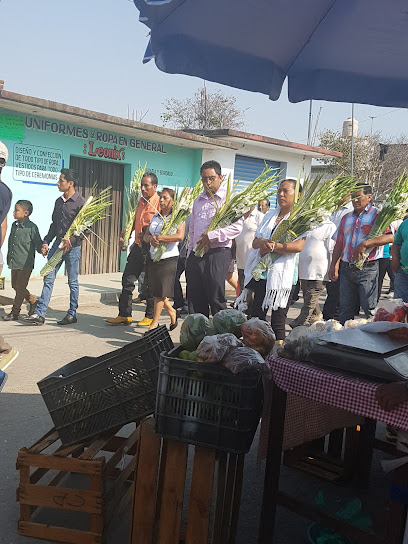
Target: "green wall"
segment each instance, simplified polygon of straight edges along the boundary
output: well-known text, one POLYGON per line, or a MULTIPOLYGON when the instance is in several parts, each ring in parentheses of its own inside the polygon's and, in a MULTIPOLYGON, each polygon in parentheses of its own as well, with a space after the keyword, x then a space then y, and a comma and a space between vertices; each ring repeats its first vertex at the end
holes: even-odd
MULTIPOLYGON (((23 198, 32 201, 34 209, 32 219, 38 226, 42 237, 48 232, 54 203, 60 194, 56 186, 60 169, 69 166, 70 156, 75 156, 118 163, 125 166, 125 187, 129 187, 135 170, 140 163, 158 175, 159 186, 181 187, 194 185, 198 179, 202 156, 202 149, 192 149, 177 145, 164 144, 153 140, 145 140, 118 133, 41 117, 0 109, 0 139, 9 149, 9 159, 2 173, 2 180, 13 190, 13 204, 8 217, 9 227, 13 221, 12 210, 16 201, 23 198)), ((33 275, 38 275, 44 261, 38 255, 33 275)), ((3 249, 3 255, 5 260, 7 249, 7 237, 3 249)), ((3 275, 10 277, 10 272, 5 265, 3 275)))

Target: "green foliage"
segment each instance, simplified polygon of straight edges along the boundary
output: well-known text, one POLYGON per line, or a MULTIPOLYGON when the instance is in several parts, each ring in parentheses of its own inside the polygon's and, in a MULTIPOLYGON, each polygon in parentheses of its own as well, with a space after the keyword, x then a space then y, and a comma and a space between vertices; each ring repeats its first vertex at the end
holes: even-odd
MULTIPOLYGON (((238 184, 232 185, 231 180, 231 176, 228 177, 226 191, 226 200, 220 207, 213 196, 216 212, 209 225, 206 232, 225 227, 237 221, 254 206, 260 201, 275 193, 279 178, 280 173, 275 169, 265 166, 263 172, 251 183, 242 191, 236 193, 236 188, 238 184)), ((202 258, 205 252, 203 248, 199 250, 194 247, 195 255, 202 258)))
MULTIPOLYGON (((329 218, 329 216, 341 206, 347 195, 353 192, 357 182, 356 178, 350 177, 342 177, 338 176, 325 182, 320 175, 315 178, 307 178, 304 183, 303 190, 298 199, 300 178, 298 178, 296 185, 294 202, 288 218, 283 220, 275 230, 270 240, 281 243, 287 243, 295 240, 314 228, 318 227, 321 223, 329 218)), ((276 252, 272 252, 265 255, 251 272, 256 281, 260 279, 264 271, 272 266, 275 261, 279 258, 281 254, 276 252)))
MULTIPOLYGON (((111 186, 104 189, 97 195, 95 194, 97 189, 97 184, 95 183, 91 190, 88 198, 72 222, 63 239, 68 239, 74 236, 81 236, 90 243, 91 247, 96 252, 91 243, 87 235, 91 226, 95 223, 107 217, 107 212, 112 203, 111 199, 111 186)), ((40 275, 45 276, 51 272, 59 263, 63 257, 63 250, 59 247, 41 270, 40 275)))

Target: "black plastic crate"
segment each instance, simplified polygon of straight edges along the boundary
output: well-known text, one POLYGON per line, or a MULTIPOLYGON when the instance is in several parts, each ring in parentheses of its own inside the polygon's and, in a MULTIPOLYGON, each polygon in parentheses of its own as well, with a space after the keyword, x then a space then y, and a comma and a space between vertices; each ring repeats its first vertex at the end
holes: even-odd
POLYGON ((153 413, 155 408, 159 358, 161 351, 173 348, 173 344, 166 327, 164 326, 148 332, 141 338, 101 357, 83 357, 64 366, 37 383, 62 443, 68 445, 142 418, 153 413))
POLYGON ((245 453, 249 451, 256 431, 261 413, 263 394, 262 380, 258 370, 247 370, 235 375, 219 364, 205 364, 178 359, 177 356, 183 348, 179 347, 169 352, 161 354, 156 408, 156 433, 164 437, 233 453, 245 453))

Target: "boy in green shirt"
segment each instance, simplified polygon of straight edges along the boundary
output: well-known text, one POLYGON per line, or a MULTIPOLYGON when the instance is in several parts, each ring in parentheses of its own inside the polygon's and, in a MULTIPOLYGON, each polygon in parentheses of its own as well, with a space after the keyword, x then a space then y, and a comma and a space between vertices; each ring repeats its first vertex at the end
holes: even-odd
POLYGON ((29 302, 29 315, 32 315, 35 311, 37 299, 27 289, 28 282, 34 267, 35 251, 41 253, 42 241, 37 226, 28 219, 34 208, 29 200, 19 200, 15 205, 13 215, 16 220, 12 225, 8 243, 7 263, 11 271, 11 284, 16 293, 11 312, 2 318, 6 321, 18 320, 22 303, 25 300, 29 302))

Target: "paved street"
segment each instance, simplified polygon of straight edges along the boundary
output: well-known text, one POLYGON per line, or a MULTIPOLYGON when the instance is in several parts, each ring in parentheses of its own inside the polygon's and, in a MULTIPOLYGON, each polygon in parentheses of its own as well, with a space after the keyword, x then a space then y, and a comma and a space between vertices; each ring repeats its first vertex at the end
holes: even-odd
MULTIPOLYGON (((19 349, 21 356, 7 368, 8 380, 0 396, 0 439, 2 455, 0 467, 0 544, 40 543, 45 541, 27 539, 17 534, 19 506, 15 500, 18 483, 18 474, 15 468, 17 452, 22 447, 29 446, 47 432, 52 425, 51 420, 36 384, 41 379, 63 365, 85 355, 98 356, 118 348, 139 337, 145 331, 134 326, 108 326, 103 318, 117 315, 116 293, 120 288, 120 274, 108 276, 82 276, 81 281, 81 303, 78 315, 78 324, 71 327, 58 327, 55 322, 65 315, 67 296, 66 278, 58 279, 45 326, 38 327, 25 326, 17 322, 0 323, 1 333, 8 342, 19 349)), ((237 544, 255 544, 260 508, 263 465, 257 463, 257 446, 256 441, 246 459, 245 477, 237 544)), ((305 530, 307 522, 286 512, 279 512, 277 544, 305 543, 305 530)), ((283 488, 297 491, 298 497, 310 497, 311 502, 319 489, 325 488, 325 483, 314 478, 284 468, 282 476, 283 488)), ((108 544, 126 543, 128 538, 127 514, 123 514, 109 534, 108 544)), ((361 496, 370 502, 383 501, 382 494, 384 490, 376 484, 369 492, 361 492, 361 496)), ((143 317, 144 306, 135 304, 133 316, 135 322, 143 317)), ((33 293, 40 294, 41 280, 32 280, 31 285, 33 293)), ((337 496, 350 495, 350 490, 337 488, 332 500, 337 500, 337 496)), ((299 302, 290 311, 290 318, 296 317, 300 306, 299 302)), ((179 339, 179 328, 171 333, 175 343, 179 339)), ((11 308, 7 305, 0 308, 0 317, 11 308)), ((170 318, 164 317, 161 322, 168 325, 170 318)), ((7 302, 7 289, 3 294, 3 302, 7 302)), ((377 457, 374 462, 378 472, 379 461, 377 457)))

